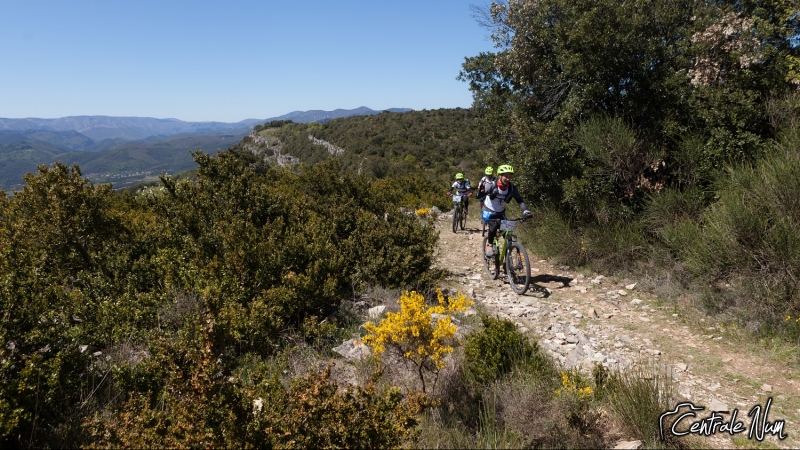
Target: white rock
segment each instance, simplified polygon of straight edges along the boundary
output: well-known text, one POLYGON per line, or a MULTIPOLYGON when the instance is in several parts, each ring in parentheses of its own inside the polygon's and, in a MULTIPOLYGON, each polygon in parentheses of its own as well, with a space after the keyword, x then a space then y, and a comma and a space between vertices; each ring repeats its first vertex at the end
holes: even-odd
POLYGON ((638 449, 642 447, 642 441, 636 440, 634 441, 619 441, 614 448, 615 449, 634 449, 632 450, 638 449))
POLYGON ((634 305, 639 305, 643 303, 643 301, 641 299, 635 298, 632 300, 631 300, 630 304, 636 306, 634 305))
POLYGON ((618 295, 622 296, 626 296, 627 295, 627 291, 626 291, 622 289, 621 289, 617 291, 618 295))
POLYGON ((368 311, 368 316, 372 319, 376 319, 380 317, 384 312, 387 306, 383 305, 379 305, 371 308, 368 311))
POLYGON ((355 360, 359 360, 369 356, 372 353, 370 348, 357 339, 353 338, 343 342, 341 345, 332 349, 336 353, 348 359, 355 360))
POLYGON ((763 384, 761 387, 761 390, 768 393, 773 391, 773 387, 771 385, 767 384, 763 384))
POLYGON ((716 398, 712 398, 710 403, 709 410, 709 411, 716 412, 728 412, 729 410, 728 406, 724 403, 716 398))
POLYGON ((625 286, 626 289, 630 291, 631 290, 632 290, 636 287, 637 283, 633 283, 625 286))

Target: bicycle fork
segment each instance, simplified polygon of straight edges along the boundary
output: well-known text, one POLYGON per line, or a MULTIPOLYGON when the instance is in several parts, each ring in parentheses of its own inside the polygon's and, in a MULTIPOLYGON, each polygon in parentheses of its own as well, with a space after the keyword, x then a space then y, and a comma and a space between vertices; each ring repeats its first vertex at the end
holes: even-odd
POLYGON ((507 239, 503 239, 502 242, 502 247, 498 244, 498 240, 496 236, 495 239, 494 244, 496 249, 498 249, 499 253, 498 258, 499 256, 499 263, 501 266, 504 264, 506 253, 508 247, 508 243, 507 239))

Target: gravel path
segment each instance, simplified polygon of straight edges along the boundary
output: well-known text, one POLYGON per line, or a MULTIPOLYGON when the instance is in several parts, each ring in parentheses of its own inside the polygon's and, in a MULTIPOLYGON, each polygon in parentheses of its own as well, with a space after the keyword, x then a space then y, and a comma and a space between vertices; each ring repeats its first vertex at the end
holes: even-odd
MULTIPOLYGON (((768 420, 775 423, 784 419, 783 433, 789 437, 781 441, 771 436, 762 445, 789 448, 800 448, 800 370, 781 363, 781 355, 741 339, 739 331, 727 329, 700 312, 659 301, 654 295, 637 290, 636 280, 618 280, 598 274, 585 276, 567 267, 557 267, 531 253, 532 275, 537 280, 572 279, 567 285, 557 281, 540 281, 524 295, 515 294, 504 279, 490 280, 484 272, 480 250, 482 239, 477 214, 473 211, 465 230, 454 234, 450 228, 452 215, 441 214, 435 225, 441 234, 436 265, 449 270, 449 286, 465 292, 492 314, 515 321, 520 329, 536 335, 542 347, 565 366, 590 370, 596 361, 610 367, 625 367, 638 362, 656 362, 671 371, 680 400, 708 408, 698 413, 699 418, 708 417, 710 409, 731 411, 738 409, 737 420, 743 422, 747 430, 739 434, 718 433, 703 438, 703 443, 715 448, 752 447, 760 443, 746 440, 752 423, 748 413, 756 405, 765 406, 768 399, 773 398, 768 420)), ((729 413, 723 415, 726 421, 731 418, 729 413)))

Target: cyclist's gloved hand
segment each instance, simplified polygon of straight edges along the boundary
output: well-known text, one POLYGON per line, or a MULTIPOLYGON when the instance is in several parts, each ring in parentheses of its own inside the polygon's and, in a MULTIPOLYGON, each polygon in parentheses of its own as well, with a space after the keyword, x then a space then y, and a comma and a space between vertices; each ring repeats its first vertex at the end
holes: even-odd
POLYGON ((449 190, 447 193, 448 196, 452 194, 451 193, 449 190))

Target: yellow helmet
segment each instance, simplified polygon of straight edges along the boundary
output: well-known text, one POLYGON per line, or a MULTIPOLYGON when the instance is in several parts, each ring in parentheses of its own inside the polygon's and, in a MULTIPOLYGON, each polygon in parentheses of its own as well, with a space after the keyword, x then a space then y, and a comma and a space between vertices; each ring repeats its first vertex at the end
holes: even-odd
POLYGON ((494 171, 492 167, 491 166, 487 166, 485 170, 485 175, 493 175, 494 171))
POLYGON ((513 174, 514 170, 512 166, 510 165, 500 165, 497 170, 497 174, 499 175, 507 173, 513 174))
POLYGON ((464 177, 463 173, 457 173, 455 177, 456 180, 463 180, 464 178, 464 177))

